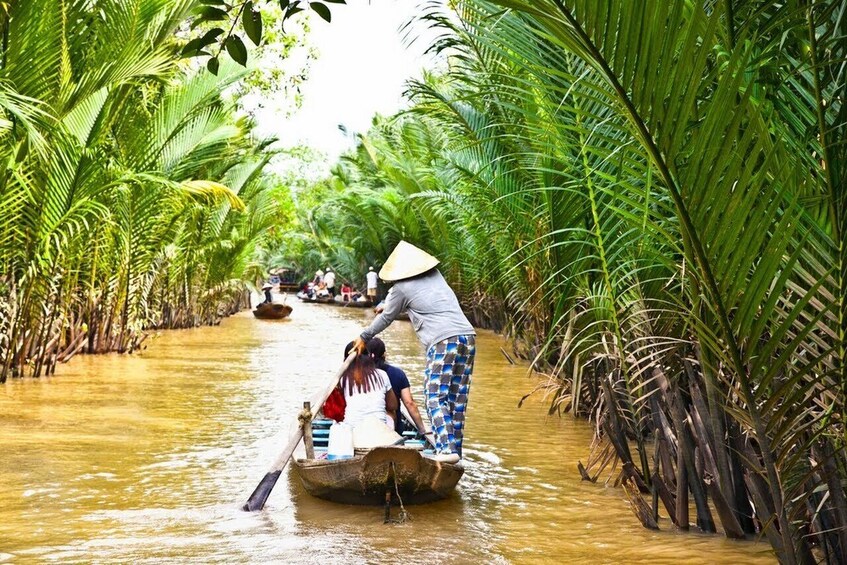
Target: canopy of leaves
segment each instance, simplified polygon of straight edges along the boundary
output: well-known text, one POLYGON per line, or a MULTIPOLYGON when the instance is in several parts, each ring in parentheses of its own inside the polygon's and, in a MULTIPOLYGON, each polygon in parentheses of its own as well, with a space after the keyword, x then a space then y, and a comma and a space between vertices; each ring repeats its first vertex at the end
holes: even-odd
POLYGON ((420 20, 441 30, 437 49, 449 56, 450 72, 411 83, 412 110, 379 123, 336 168, 321 207, 300 212, 313 252, 356 269, 381 261, 401 237, 435 254, 475 321, 511 332, 537 367, 552 374, 556 408, 594 415, 599 434, 629 466, 628 476, 664 483, 671 497, 686 472, 702 530, 715 531, 714 511, 728 535, 765 534, 784 563, 809 561, 812 542, 847 560, 847 513, 842 512, 847 464, 845 457, 847 288, 844 181, 847 126, 844 2, 682 2, 469 0, 446 7, 430 2, 420 20), (660 445, 655 455, 644 439, 650 436, 660 445), (694 448, 707 460, 694 466, 694 448))

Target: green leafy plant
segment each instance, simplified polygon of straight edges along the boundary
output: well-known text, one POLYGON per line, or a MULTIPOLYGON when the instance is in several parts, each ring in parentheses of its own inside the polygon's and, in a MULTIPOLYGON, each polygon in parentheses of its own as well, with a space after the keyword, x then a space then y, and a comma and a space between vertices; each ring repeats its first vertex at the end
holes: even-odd
MULTIPOLYGON (((234 61, 243 66, 247 64, 248 52, 240 33, 244 33, 255 46, 262 44, 263 32, 262 3, 247 0, 230 5, 222 0, 200 0, 200 4, 194 10, 191 25, 192 29, 204 28, 210 24, 217 25, 218 22, 226 22, 222 27, 214 27, 187 42, 182 50, 183 56, 190 57, 207 56, 207 69, 214 74, 218 73, 220 66, 220 55, 225 51, 234 61)), ((278 4, 282 11, 280 25, 284 26, 285 22, 297 14, 305 11, 313 12, 327 22, 331 22, 332 14, 329 4, 346 4, 346 0, 326 0, 322 1, 294 0, 280 0, 278 4)))

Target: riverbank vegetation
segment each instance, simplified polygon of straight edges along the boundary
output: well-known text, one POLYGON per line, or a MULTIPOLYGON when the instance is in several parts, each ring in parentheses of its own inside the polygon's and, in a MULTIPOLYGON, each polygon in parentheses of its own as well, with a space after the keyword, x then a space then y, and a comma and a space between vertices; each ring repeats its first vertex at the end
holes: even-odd
POLYGON ((180 56, 186 40, 178 39, 197 4, 187 0, 133 0, 59 3, 36 0, 0 5, 1 54, 0 61, 0 289, 0 382, 11 376, 47 374, 77 352, 133 351, 144 338, 146 328, 181 328, 210 323, 244 306, 245 280, 255 280, 263 273, 251 260, 256 247, 278 221, 287 197, 263 171, 273 153, 266 149, 271 140, 256 139, 251 132, 251 121, 226 91, 238 88, 247 70, 224 60, 216 77, 180 56))
POLYGON ((337 165, 331 178, 301 198, 301 234, 321 256, 303 259, 303 265, 328 261, 351 276, 382 260, 401 237, 433 253, 476 322, 508 333, 535 367, 551 375, 555 410, 592 417, 598 437, 582 473, 590 481, 610 473, 624 484, 642 523, 654 528, 659 511, 681 530, 689 527, 689 502, 695 508, 697 528, 735 538, 766 536, 782 563, 847 562, 847 463, 844 422, 847 410, 847 249, 845 245, 847 141, 845 6, 844 2, 789 1, 653 2, 566 0, 472 0, 456 4, 458 16, 432 1, 420 19, 442 32, 435 48, 447 56, 449 69, 409 85, 410 111, 379 121, 337 165))
MULTIPOLYGON (((688 530, 691 503, 698 529, 737 538, 764 536, 783 563, 847 562, 847 455, 844 422, 847 411, 847 183, 847 46, 844 2, 739 0, 655 2, 572 0, 425 2, 419 20, 441 32, 433 48, 444 55, 447 67, 409 85, 410 110, 376 122, 326 180, 297 192, 296 223, 278 228, 291 213, 286 196, 263 171, 272 154, 231 94, 246 70, 211 53, 215 75, 181 58, 195 4, 189 0, 110 0, 61 4, 35 0, 0 4, 0 378, 46 374, 77 352, 133 351, 150 328, 177 328, 212 322, 242 306, 245 281, 260 275, 255 259, 294 261, 305 272, 331 265, 356 284, 369 265, 378 265, 401 238, 434 253, 476 324, 504 332, 515 340, 515 351, 550 376, 551 410, 590 417, 598 430, 582 475, 591 482, 609 475, 623 484, 640 520, 650 528, 670 522, 688 530)), ((243 62, 244 41, 221 39, 230 55, 243 62)), ((219 16, 207 4, 205 26, 219 16)), ((253 40, 258 18, 244 28, 253 40)), ((327 19, 322 2, 311 9, 327 19)))

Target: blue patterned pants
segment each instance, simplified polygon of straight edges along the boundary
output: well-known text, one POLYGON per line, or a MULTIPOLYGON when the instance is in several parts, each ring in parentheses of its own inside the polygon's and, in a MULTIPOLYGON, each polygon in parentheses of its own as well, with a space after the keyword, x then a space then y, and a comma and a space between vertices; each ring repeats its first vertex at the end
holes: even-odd
POLYGON ((475 356, 475 335, 458 335, 432 345, 427 352, 424 389, 426 402, 426 408, 430 418, 435 441, 435 445, 437 453, 462 453, 462 445, 464 420, 475 356))

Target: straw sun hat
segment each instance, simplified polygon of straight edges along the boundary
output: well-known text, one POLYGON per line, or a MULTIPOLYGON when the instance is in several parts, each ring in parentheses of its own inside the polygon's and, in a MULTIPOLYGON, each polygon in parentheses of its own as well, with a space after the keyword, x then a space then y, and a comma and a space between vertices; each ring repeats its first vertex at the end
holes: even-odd
POLYGON ((423 273, 433 268, 438 265, 439 260, 424 251, 405 241, 401 240, 392 252, 379 272, 379 277, 384 280, 390 282, 409 278, 423 273))
POLYGON ((357 424, 353 429, 353 439, 354 447, 358 449, 368 449, 376 447, 392 445, 399 441, 402 437, 386 425, 384 421, 370 415, 357 424))
POLYGON ((270 284, 266 283, 262 286, 262 290, 272 289, 274 287, 270 284))

